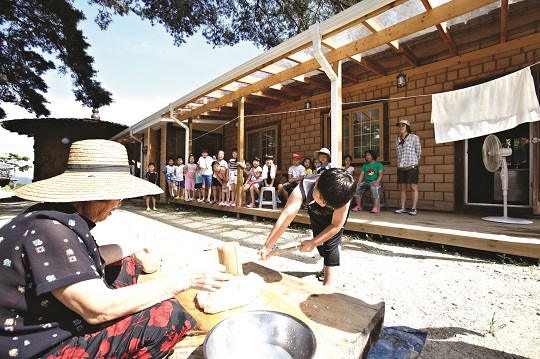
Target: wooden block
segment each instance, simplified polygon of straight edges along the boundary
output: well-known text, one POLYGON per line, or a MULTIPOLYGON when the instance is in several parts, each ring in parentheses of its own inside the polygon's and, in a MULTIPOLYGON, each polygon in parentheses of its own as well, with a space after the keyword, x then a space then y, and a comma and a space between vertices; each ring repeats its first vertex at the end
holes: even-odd
POLYGON ((226 267, 226 272, 236 276, 243 276, 242 262, 240 258, 239 249, 239 242, 232 242, 221 245, 217 248, 219 260, 219 263, 226 267))

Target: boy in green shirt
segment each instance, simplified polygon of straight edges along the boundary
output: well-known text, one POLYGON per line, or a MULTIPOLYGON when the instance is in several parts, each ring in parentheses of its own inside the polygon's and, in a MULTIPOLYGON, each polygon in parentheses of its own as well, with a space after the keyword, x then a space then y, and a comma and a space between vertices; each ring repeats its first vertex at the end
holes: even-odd
POLYGON ((362 168, 358 180, 358 185, 354 197, 356 205, 351 211, 361 211, 361 198, 369 187, 373 204, 372 213, 379 213, 379 190, 384 170, 382 163, 376 161, 377 156, 374 150, 367 150, 365 153, 365 158, 366 162, 362 168))

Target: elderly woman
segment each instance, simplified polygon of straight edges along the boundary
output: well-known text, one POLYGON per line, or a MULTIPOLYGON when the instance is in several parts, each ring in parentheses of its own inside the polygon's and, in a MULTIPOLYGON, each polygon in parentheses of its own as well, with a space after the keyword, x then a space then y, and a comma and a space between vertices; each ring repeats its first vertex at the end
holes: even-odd
POLYGON ((217 290, 230 276, 216 269, 184 277, 178 273, 166 275, 151 281, 136 283, 142 267, 131 255, 143 249, 116 245, 98 246, 90 232, 97 222, 103 221, 120 205, 123 198, 163 193, 159 187, 130 175, 126 150, 121 144, 104 140, 86 140, 72 143, 66 172, 58 176, 21 187, 15 192, 19 197, 43 203, 35 205, 0 228, 0 326, 0 358, 18 357, 23 358, 164 358, 171 352, 174 346, 194 324, 194 320, 173 297, 181 292, 192 288, 211 291, 217 290))

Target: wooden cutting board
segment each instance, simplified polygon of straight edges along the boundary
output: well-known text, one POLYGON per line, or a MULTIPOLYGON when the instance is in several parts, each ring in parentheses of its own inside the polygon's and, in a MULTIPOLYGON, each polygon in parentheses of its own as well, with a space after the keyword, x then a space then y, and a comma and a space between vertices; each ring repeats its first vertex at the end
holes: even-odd
MULTIPOLYGON (((214 314, 206 314, 196 306, 195 298, 197 291, 192 290, 182 293, 176 297, 185 309, 196 319, 198 323, 192 332, 206 333, 221 321, 236 313, 253 310, 271 310, 285 313, 294 316, 303 321, 313 330, 317 339, 317 351, 316 358, 324 359, 333 358, 362 358, 367 354, 373 343, 377 340, 383 325, 384 313, 384 303, 369 304, 359 299, 337 291, 327 289, 320 284, 307 283, 301 279, 277 272, 255 263, 250 262, 243 265, 244 275, 252 272, 256 273, 262 277, 268 285, 255 300, 245 306, 214 314)), ((179 342, 180 347, 192 346, 195 352, 204 339, 204 334, 179 342)))

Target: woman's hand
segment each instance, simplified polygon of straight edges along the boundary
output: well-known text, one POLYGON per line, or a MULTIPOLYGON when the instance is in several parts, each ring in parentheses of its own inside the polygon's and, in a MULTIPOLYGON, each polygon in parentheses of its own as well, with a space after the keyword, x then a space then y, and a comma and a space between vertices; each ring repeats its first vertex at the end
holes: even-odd
POLYGON ((196 271, 192 272, 190 277, 189 282, 190 289, 195 289, 207 291, 214 292, 220 289, 223 283, 231 279, 232 275, 225 272, 226 268, 222 265, 215 265, 196 271))

